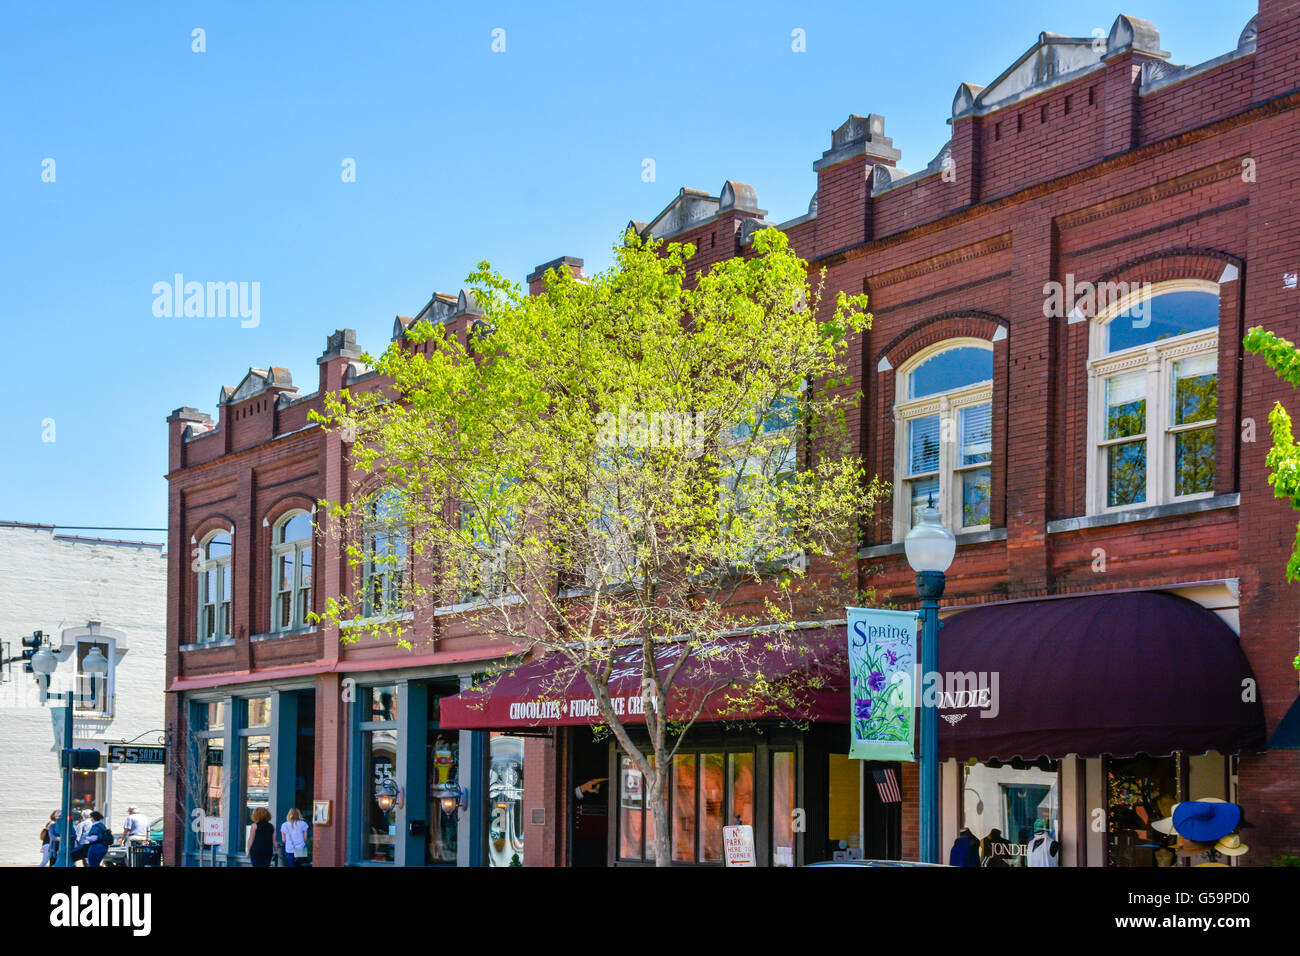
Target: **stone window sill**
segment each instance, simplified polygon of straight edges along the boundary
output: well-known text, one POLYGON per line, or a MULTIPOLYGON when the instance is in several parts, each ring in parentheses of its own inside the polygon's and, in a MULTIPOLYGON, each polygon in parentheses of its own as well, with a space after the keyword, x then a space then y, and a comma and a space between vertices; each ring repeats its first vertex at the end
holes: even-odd
POLYGON ((1160 505, 1139 507, 1127 510, 1061 519, 1048 522, 1047 529, 1049 534, 1075 531, 1157 519, 1172 516, 1191 514, 1238 507, 1240 502, 1239 492, 1160 505))
POLYGON ((233 647, 236 643, 233 637, 230 637, 217 641, 187 644, 178 646, 178 651, 182 652, 211 649, 229 647, 233 647))

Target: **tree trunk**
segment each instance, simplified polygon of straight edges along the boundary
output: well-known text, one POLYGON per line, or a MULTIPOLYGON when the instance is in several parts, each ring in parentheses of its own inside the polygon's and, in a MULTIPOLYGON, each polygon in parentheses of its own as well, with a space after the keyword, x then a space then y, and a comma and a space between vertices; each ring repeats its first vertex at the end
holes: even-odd
POLYGON ((648 796, 654 827, 654 858, 656 867, 666 867, 672 865, 669 826, 669 795, 666 784, 671 777, 663 768, 655 772, 653 784, 648 788, 648 796))

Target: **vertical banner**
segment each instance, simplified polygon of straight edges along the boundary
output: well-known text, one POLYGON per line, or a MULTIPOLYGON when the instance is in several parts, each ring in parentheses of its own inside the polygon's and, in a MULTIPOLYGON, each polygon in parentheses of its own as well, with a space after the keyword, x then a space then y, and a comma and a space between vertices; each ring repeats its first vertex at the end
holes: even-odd
POLYGON ((914 761, 914 689, 916 685, 916 652, 918 645, 919 613, 858 608, 846 608, 849 653, 851 742, 849 756, 853 758, 886 761, 914 761))

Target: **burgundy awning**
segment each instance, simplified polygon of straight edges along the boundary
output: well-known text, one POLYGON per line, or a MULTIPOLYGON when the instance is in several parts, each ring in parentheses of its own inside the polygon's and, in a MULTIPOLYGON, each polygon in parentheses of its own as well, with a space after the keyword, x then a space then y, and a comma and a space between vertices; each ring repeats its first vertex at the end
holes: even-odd
MULTIPOLYGON (((695 651, 676 677, 667 695, 670 719, 685 719, 701 706, 700 721, 771 719, 794 719, 848 721, 847 647, 843 628, 799 632, 785 638, 759 634, 719 641, 707 651, 695 651), (784 680, 781 706, 752 702, 755 706, 740 707, 728 701, 727 684, 748 686, 759 673, 769 680, 784 680)), ((491 682, 440 700, 440 727, 451 729, 498 729, 602 723, 589 682, 556 653, 522 665, 491 682)), ((616 656, 610 686, 612 705, 627 722, 644 723, 640 690, 642 673, 640 648, 632 648, 616 656)), ((655 656, 661 672, 679 658, 684 644, 663 645, 655 656)))
POLYGON ((977 607, 948 617, 940 633, 939 672, 967 675, 966 683, 989 688, 994 706, 949 706, 969 702, 970 696, 940 697, 940 757, 989 759, 1150 754, 1263 751, 1265 735, 1262 707, 1252 692, 1253 675, 1235 633, 1216 614, 1182 598, 1162 592, 1131 592, 977 607))

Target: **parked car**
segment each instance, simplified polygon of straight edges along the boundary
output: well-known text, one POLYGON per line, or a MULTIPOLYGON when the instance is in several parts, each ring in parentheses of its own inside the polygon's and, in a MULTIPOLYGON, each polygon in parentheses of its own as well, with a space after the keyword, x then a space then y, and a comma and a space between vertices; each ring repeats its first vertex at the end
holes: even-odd
MULTIPOLYGON (((128 861, 127 847, 124 841, 119 837, 109 848, 101 864, 103 866, 126 866, 128 861)), ((160 852, 163 838, 163 831, 164 819, 160 817, 150 823, 148 830, 148 846, 156 846, 160 852)))

